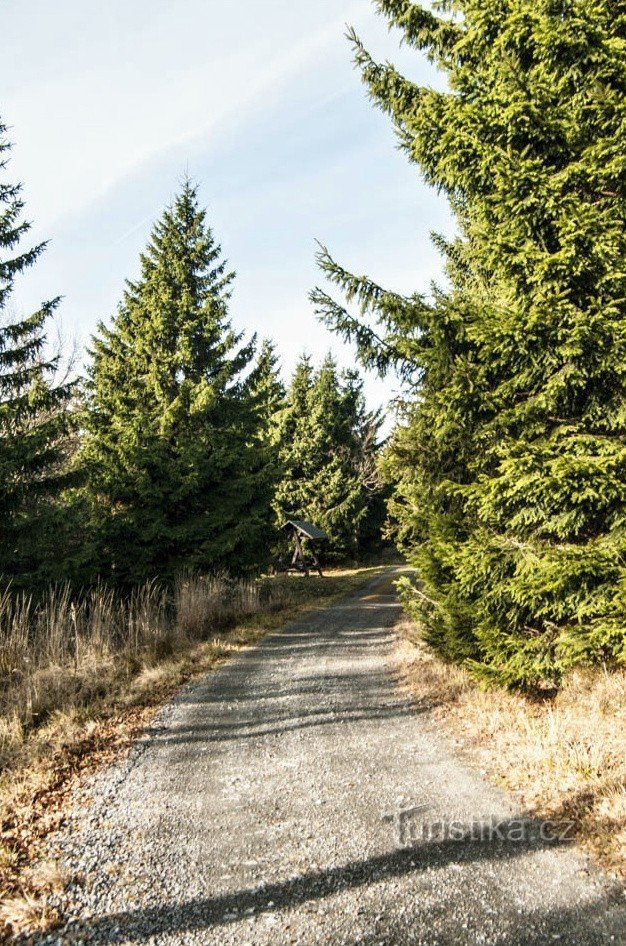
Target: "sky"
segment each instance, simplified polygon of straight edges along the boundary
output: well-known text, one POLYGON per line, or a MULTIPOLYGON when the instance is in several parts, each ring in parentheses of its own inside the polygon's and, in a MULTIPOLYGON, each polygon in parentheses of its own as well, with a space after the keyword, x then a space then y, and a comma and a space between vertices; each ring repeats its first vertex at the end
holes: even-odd
MULTIPOLYGON (((441 278, 441 261, 430 241, 430 231, 452 233, 452 222, 444 199, 423 184, 419 172, 398 149, 389 118, 374 108, 354 68, 345 25, 354 26, 374 58, 392 60, 406 76, 421 84, 441 86, 442 80, 420 54, 402 45, 368 0, 175 0, 28 0, 3 0, 0 11, 3 52, 0 64, 0 113, 14 146, 6 179, 23 181, 32 241, 50 240, 46 253, 18 284, 14 302, 17 312, 27 312, 43 300, 63 295, 59 318, 66 341, 87 345, 99 321, 113 317, 126 279, 138 275, 138 259, 154 223, 188 174, 196 182, 212 228, 237 276, 230 314, 236 328, 275 340, 286 377, 304 350, 319 361, 330 349, 343 367, 355 364, 354 352, 318 322, 307 296, 322 280, 315 264, 316 239, 324 243, 341 264, 399 292, 428 291, 431 281, 441 278)), ((367 377, 366 392, 371 406, 383 404, 398 391, 397 381, 367 377)))

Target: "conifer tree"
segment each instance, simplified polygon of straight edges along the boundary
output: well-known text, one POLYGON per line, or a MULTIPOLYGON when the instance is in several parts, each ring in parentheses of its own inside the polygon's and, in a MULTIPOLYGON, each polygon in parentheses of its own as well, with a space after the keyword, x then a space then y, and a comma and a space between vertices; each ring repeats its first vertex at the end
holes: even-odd
POLYGON ((258 472, 257 497, 254 512, 256 525, 253 532, 258 538, 256 557, 259 566, 268 564, 274 553, 277 540, 274 501, 282 476, 278 425, 280 413, 284 407, 286 391, 280 376, 279 363, 274 344, 266 338, 261 344, 255 364, 246 381, 247 390, 256 418, 253 461, 258 472))
POLYGON ((625 661, 626 515, 626 173, 626 8, 613 0, 458 0, 436 3, 431 11, 407 0, 379 0, 378 8, 412 46, 426 54, 448 77, 449 91, 419 87, 402 77, 392 65, 375 63, 354 35, 357 60, 373 100, 393 117, 402 146, 429 183, 447 195, 458 220, 458 239, 438 242, 447 259, 449 284, 430 298, 401 298, 366 279, 350 276, 323 251, 319 259, 326 274, 362 307, 358 317, 321 290, 314 295, 323 318, 358 344, 362 359, 383 371, 394 363, 415 386, 406 406, 406 424, 398 431, 385 463, 396 485, 394 509, 403 542, 419 572, 420 584, 407 594, 431 641, 450 659, 468 659, 479 674, 508 684, 526 686, 555 680, 576 661, 625 661))
POLYGON ((336 557, 354 556, 358 552, 365 523, 380 487, 375 474, 380 422, 379 415, 366 411, 362 391, 362 383, 355 372, 348 372, 341 376, 332 357, 328 356, 318 371, 314 372, 309 358, 305 356, 298 363, 287 396, 286 405, 279 417, 280 462, 282 473, 276 496, 276 509, 279 520, 294 517, 312 521, 326 532, 331 540, 330 553, 336 557))
MULTIPOLYGON (((14 585, 33 588, 43 580, 59 577, 62 557, 63 511, 60 495, 68 481, 67 466, 71 429, 70 404, 73 384, 58 382, 59 357, 47 355, 46 324, 59 303, 58 298, 43 304, 39 311, 18 319, 9 310, 15 279, 25 273, 37 260, 46 244, 19 249, 30 228, 30 223, 22 218, 21 184, 0 182, 0 576, 14 585)), ((11 146, 6 139, 6 126, 0 123, 0 173, 5 171, 11 146)))
POLYGON ((257 568, 266 541, 259 533, 268 517, 267 472, 257 453, 259 417, 249 385, 243 375, 254 355, 254 340, 244 345, 227 318, 232 278, 198 202, 196 188, 188 182, 154 228, 147 250, 141 256, 141 278, 129 283, 111 328, 101 324, 93 344, 86 440, 82 455, 93 512, 95 566, 99 573, 126 583, 157 576, 167 578, 183 567, 243 571, 257 568))
POLYGON ((283 407, 286 394, 285 387, 280 377, 279 362, 274 343, 266 338, 261 344, 254 368, 250 375, 248 384, 260 421, 259 433, 267 442, 276 441, 276 425, 278 414, 283 407))

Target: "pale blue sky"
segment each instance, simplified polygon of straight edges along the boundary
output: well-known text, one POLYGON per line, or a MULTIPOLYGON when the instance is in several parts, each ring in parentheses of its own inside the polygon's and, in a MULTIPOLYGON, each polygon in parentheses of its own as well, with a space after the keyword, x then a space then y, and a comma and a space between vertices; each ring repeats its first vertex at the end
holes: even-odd
MULTIPOLYGON (((202 201, 209 207, 209 219, 238 278, 231 311, 235 326, 275 339, 287 373, 303 349, 318 358, 331 348, 344 366, 354 362, 353 353, 317 322, 306 294, 320 280, 314 264, 315 238, 325 242, 340 262, 399 291, 427 290, 442 265, 428 238, 431 230, 451 232, 450 218, 444 200, 421 184, 419 173, 397 149, 389 120, 372 107, 353 65, 344 25, 353 24, 375 57, 391 59, 415 80, 436 85, 438 78, 416 52, 400 45, 368 0, 221 0, 28 0, 5 0, 0 10, 3 52, 0 68, 0 112, 15 144, 8 177, 23 181, 34 238, 52 240, 44 258, 19 285, 16 302, 21 309, 58 294, 65 296, 60 314, 65 335, 87 342, 98 320, 111 318, 127 277, 136 275, 138 257, 152 225, 186 173, 199 182, 202 201)), ((371 403, 382 403, 395 387, 369 378, 366 387, 371 403)))

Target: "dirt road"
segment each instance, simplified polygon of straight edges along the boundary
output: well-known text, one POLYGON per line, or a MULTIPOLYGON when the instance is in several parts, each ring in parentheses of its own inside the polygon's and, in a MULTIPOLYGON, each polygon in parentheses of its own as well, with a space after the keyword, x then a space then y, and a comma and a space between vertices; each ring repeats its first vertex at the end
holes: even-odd
POLYGON ((520 823, 512 802, 459 761, 425 715, 415 710, 394 683, 392 626, 400 611, 387 583, 367 589, 289 625, 190 688, 160 714, 153 729, 122 764, 96 777, 87 789, 94 803, 74 813, 59 841, 65 864, 82 882, 73 885, 64 903, 74 920, 47 941, 185 944, 424 944, 622 944, 626 942, 626 900, 568 844, 552 839, 554 832, 533 822, 520 823))

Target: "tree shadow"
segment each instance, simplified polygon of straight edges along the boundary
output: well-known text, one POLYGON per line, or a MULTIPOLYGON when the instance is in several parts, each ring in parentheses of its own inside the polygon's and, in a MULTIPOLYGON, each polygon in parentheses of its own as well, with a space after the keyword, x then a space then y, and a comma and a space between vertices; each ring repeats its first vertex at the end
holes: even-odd
POLYGON ((373 709, 369 707, 340 707, 303 713, 299 712, 273 720, 244 719, 236 723, 226 724, 194 724, 189 726, 154 728, 150 733, 160 745, 176 745, 198 743, 209 744, 256 739, 309 729, 341 725, 412 716, 427 710, 398 705, 373 709))
MULTIPOLYGON (((284 686, 273 684, 271 691, 250 686, 221 686, 218 692, 212 688, 206 688, 195 686, 181 695, 177 700, 178 705, 219 705, 232 699, 238 703, 255 702, 261 700, 270 701, 311 695, 326 698, 328 694, 339 693, 348 697, 356 684, 363 678, 357 673, 331 674, 314 673, 298 677, 296 691, 293 684, 284 686)), ((397 688, 391 685, 392 678, 388 672, 375 671, 368 673, 366 682, 369 688, 378 690, 385 688, 390 692, 397 693, 397 688)))
MULTIPOLYGON (((217 896, 130 910, 94 918, 82 925, 90 942, 104 942, 141 941, 158 934, 186 933, 212 929, 228 924, 235 917, 255 916, 295 908, 303 904, 321 900, 343 891, 352 890, 382 881, 419 873, 432 868, 443 868, 449 864, 464 864, 482 861, 494 863, 513 860, 529 853, 560 846, 565 842, 543 838, 538 824, 528 820, 523 838, 516 840, 504 840, 490 836, 477 837, 474 832, 454 840, 428 841, 343 865, 306 873, 287 880, 217 896)), ((500 829, 505 835, 519 826, 519 821, 501 822, 500 829)), ((539 939, 507 938, 506 943, 536 943, 539 939)), ((432 940, 442 944, 463 942, 449 933, 449 938, 432 940)), ((604 941, 576 938, 577 946, 604 941)), ((405 937, 397 942, 406 942, 406 927, 403 927, 405 937)), ((393 924, 393 908, 388 921, 393 924)))

